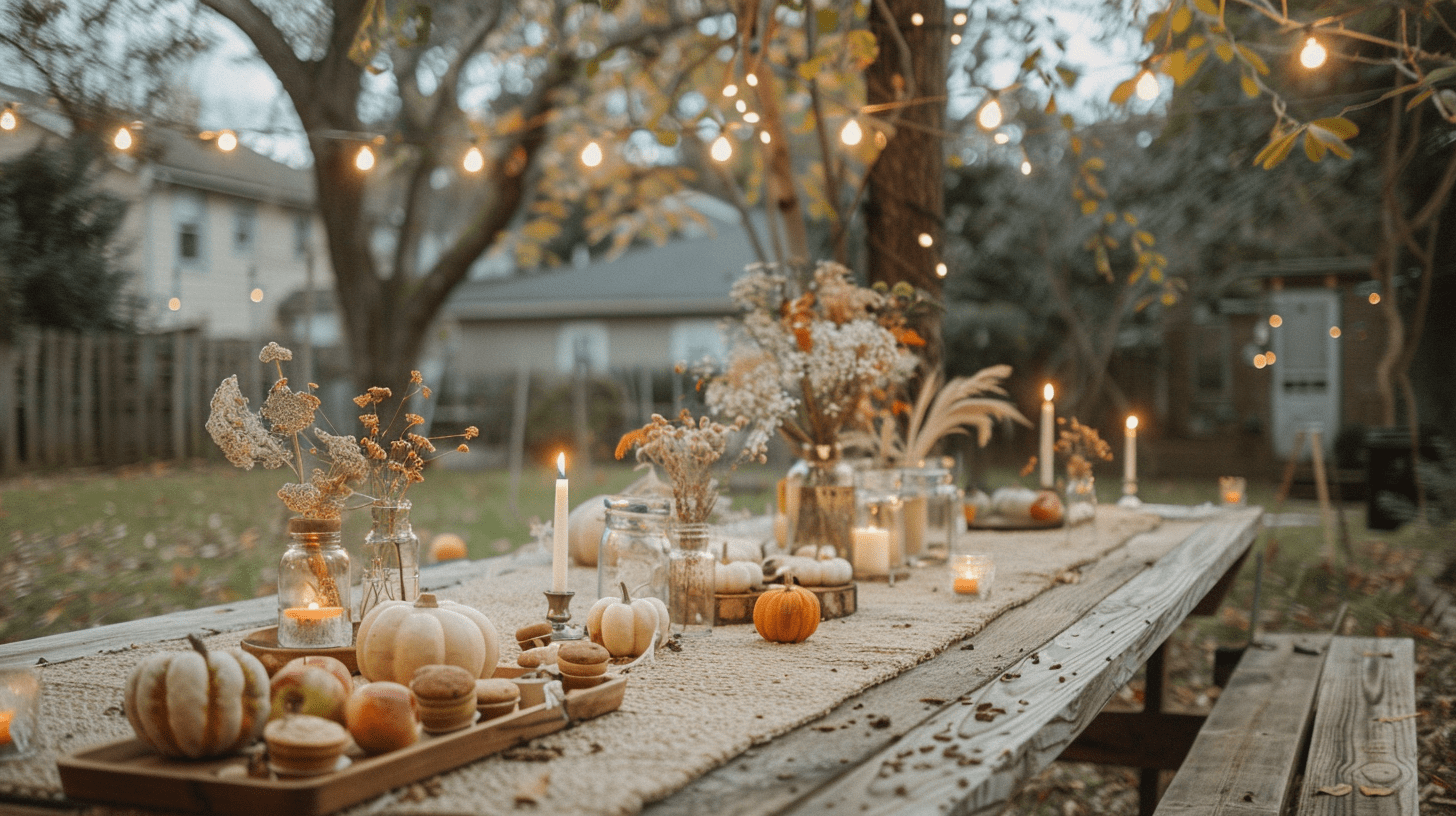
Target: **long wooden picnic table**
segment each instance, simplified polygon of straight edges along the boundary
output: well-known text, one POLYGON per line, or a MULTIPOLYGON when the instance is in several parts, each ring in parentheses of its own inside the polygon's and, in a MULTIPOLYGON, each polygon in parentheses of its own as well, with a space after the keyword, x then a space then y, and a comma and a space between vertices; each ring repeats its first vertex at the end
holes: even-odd
MULTIPOLYGON (((1184 509, 1148 507, 1165 514, 1166 521, 1067 576, 1066 580, 1005 612, 963 642, 844 701, 824 715, 748 749, 644 809, 651 814, 728 813, 981 813, 999 809, 1021 783, 1058 758, 1144 767, 1144 810, 1155 804, 1157 770, 1175 768, 1195 738, 1202 717, 1163 713, 1163 643, 1191 614, 1211 614, 1231 584, 1259 529, 1260 508, 1217 510, 1195 518, 1184 509), (1146 665, 1145 708, 1141 713, 1103 713, 1105 704, 1146 665), (873 723, 862 717, 864 711, 877 712, 873 723)), ((60 662, 180 636, 190 631, 228 632, 266 625, 277 615, 273 599, 264 598, 0 646, 0 661, 60 662)), ((441 589, 499 569, 501 559, 427 567, 421 578, 425 589, 441 589)), ((51 813, 77 803, 49 800, 39 812, 51 813)), ((12 798, 6 806, 24 806, 24 800, 12 798)))

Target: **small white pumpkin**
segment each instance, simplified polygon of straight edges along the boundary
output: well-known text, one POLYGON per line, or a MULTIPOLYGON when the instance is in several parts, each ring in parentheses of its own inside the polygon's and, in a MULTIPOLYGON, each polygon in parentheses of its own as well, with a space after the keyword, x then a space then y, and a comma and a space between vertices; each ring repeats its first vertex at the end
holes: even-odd
POLYGON ((620 599, 610 596, 599 599, 588 612, 587 623, 588 635, 592 641, 604 646, 613 657, 636 657, 645 653, 651 644, 655 633, 658 645, 664 645, 669 637, 669 614, 665 603, 661 599, 651 597, 631 599, 625 584, 619 584, 621 595, 620 599))
POLYGON ((726 548, 726 560, 730 562, 741 562, 745 561, 758 562, 763 558, 763 548, 761 542, 754 539, 736 536, 729 536, 722 539, 721 546, 726 548))
POLYGON ((835 557, 820 561, 820 572, 821 586, 838 586, 851 583, 853 574, 853 566, 847 559, 835 557))
POLYGON ((499 658, 499 636, 493 623, 483 613, 469 606, 436 598, 434 594, 424 593, 413 603, 402 601, 384 601, 369 611, 361 623, 355 642, 360 673, 371 681, 391 681, 406 685, 412 680, 415 670, 424 665, 443 664, 459 666, 479 677, 493 674, 499 658))
POLYGON ((209 651, 196 635, 187 636, 194 651, 153 655, 132 669, 124 691, 124 711, 138 737, 162 755, 177 758, 203 758, 227 755, 259 739, 267 723, 270 710, 269 677, 259 659, 237 648, 223 652, 209 651))
POLYGON ((568 516, 568 532, 569 550, 574 561, 578 566, 597 567, 599 547, 605 528, 605 501, 609 496, 601 495, 591 498, 575 507, 568 516))
POLYGON ((801 557, 819 559, 827 559, 837 557, 837 549, 831 545, 806 545, 800 547, 795 551, 794 556, 801 557))
POLYGON ((808 587, 827 586, 837 586, 849 583, 852 579, 853 567, 847 560, 840 558, 816 559, 799 556, 793 556, 774 560, 776 577, 791 574, 797 583, 808 587))
POLYGON ((744 594, 753 589, 762 588, 764 577, 762 566, 755 560, 735 560, 732 556, 731 541, 726 541, 721 544, 722 556, 719 562, 715 563, 715 593, 720 594, 744 594))

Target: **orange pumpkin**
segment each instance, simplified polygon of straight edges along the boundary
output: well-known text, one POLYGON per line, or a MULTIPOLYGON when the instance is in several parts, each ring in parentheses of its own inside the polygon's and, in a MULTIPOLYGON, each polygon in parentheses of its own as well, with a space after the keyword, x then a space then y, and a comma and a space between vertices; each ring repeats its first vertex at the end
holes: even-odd
POLYGON ((784 585, 771 588, 759 597, 754 605, 753 620, 756 630, 766 640, 783 643, 796 643, 804 641, 817 629, 821 616, 820 601, 813 592, 792 583, 793 579, 789 577, 784 585))

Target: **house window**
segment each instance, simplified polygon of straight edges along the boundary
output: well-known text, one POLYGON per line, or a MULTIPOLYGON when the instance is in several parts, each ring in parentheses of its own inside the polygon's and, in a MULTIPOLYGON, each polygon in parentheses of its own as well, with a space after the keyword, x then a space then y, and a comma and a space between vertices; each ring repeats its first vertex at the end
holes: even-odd
POLYGON ((556 347, 557 371, 567 375, 581 368, 595 372, 605 372, 609 367, 608 331, 605 324, 597 321, 575 321, 564 324, 559 330, 556 347))
POLYGON ((296 258, 303 258, 307 256, 310 250, 311 240, 311 219, 309 213, 299 213, 294 215, 294 254, 296 258))
POLYGON ((705 357, 723 361, 726 357, 726 349, 723 334, 718 321, 713 319, 684 319, 673 322, 670 333, 669 350, 671 357, 668 363, 673 364, 685 362, 691 365, 701 362, 705 357))
POLYGON ((254 250, 257 227, 257 208, 255 202, 237 202, 234 211, 233 246, 234 253, 238 255, 250 255, 254 250))
POLYGON ((195 271, 205 271, 207 260, 205 252, 205 196, 199 191, 179 190, 173 200, 173 209, 176 239, 176 252, 178 266, 195 271))

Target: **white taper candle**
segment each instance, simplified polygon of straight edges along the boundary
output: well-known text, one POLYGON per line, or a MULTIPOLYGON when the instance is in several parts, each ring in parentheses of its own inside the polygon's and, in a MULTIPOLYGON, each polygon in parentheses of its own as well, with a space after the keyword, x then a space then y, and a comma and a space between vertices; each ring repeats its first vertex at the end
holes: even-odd
POLYGON ((563 451, 558 457, 557 462, 559 476, 556 482, 553 524, 552 583, 552 592, 563 592, 567 590, 568 530, 569 498, 568 481, 565 474, 565 455, 563 451))

